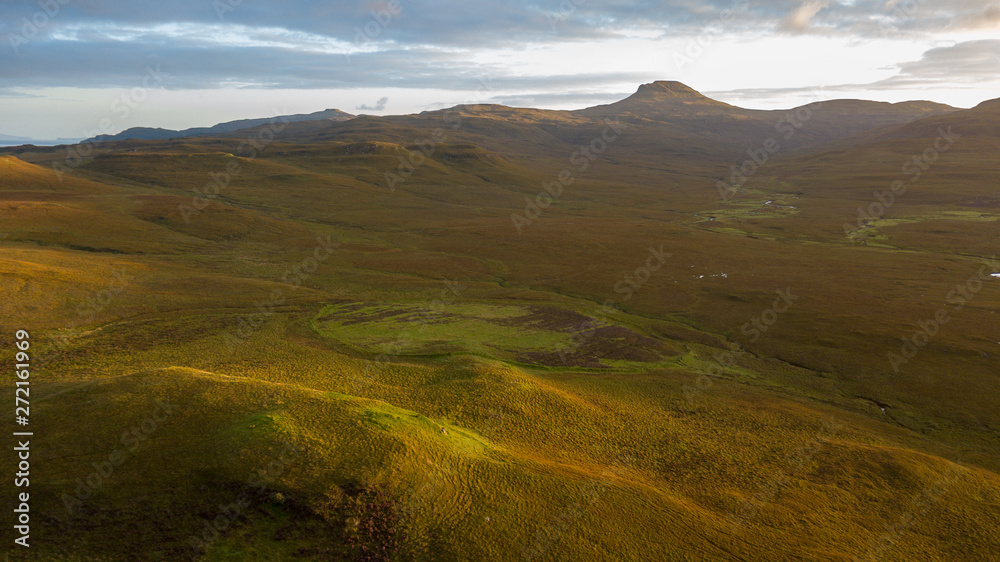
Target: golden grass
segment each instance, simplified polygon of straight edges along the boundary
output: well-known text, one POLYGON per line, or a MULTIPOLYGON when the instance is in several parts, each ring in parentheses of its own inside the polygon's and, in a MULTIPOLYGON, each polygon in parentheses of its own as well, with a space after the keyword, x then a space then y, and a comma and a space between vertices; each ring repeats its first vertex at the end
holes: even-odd
POLYGON ((60 182, 46 166, 61 158, 57 148, 0 157, 0 236, 4 329, 30 329, 36 349, 56 355, 36 376, 38 433, 46 435, 37 468, 38 556, 89 559, 350 558, 369 546, 391 545, 396 559, 658 559, 987 559, 999 549, 1000 491, 995 325, 999 298, 988 281, 902 372, 893 374, 885 355, 943 305, 955 284, 965 282, 993 252, 992 164, 980 156, 995 140, 971 134, 905 194, 880 226, 883 246, 853 244, 841 229, 896 173, 893 163, 927 143, 905 131, 870 144, 780 157, 751 182, 747 199, 721 205, 711 179, 737 146, 721 138, 676 145, 687 133, 639 124, 635 136, 611 147, 519 236, 510 219, 596 130, 579 115, 468 107, 464 126, 392 193, 381 175, 442 120, 435 115, 300 126, 305 142, 280 141, 251 162, 189 223, 177 209, 234 157, 238 139, 204 139, 116 145, 60 182), (491 349, 488 344, 554 346, 538 334, 493 331, 505 311, 545 308, 597 318, 608 299, 621 309, 606 321, 659 343, 657 361, 622 361, 609 354, 601 369, 525 362, 491 349), (377 358, 364 346, 417 326, 371 321, 346 325, 348 303, 365 303, 374 311, 433 308, 442 299, 456 316, 446 330, 407 342, 413 353, 377 358), (73 514, 66 511, 63 499, 121 444, 122 432, 143 423, 159 400, 178 405, 73 514), (245 491, 252 500, 244 516, 196 552, 187 539, 245 491), (755 342, 740 327, 761 315, 786 287, 801 297, 755 342), (280 280, 313 252, 317 236, 332 236, 344 244, 294 286, 280 280), (661 245, 673 256, 627 297, 615 287, 661 245), (262 309, 269 310, 236 348, 226 343, 262 309), (464 341, 477 343, 416 354, 438 340, 464 341), (797 211, 757 210, 770 198, 797 211), (248 477, 270 467, 263 487, 248 484, 248 477), (718 356, 733 348, 741 350, 721 369, 718 356), (78 307, 99 297, 103 304, 81 315, 78 307), (114 270, 130 279, 122 288, 112 284, 114 270), (332 314, 327 331, 315 321, 332 314))

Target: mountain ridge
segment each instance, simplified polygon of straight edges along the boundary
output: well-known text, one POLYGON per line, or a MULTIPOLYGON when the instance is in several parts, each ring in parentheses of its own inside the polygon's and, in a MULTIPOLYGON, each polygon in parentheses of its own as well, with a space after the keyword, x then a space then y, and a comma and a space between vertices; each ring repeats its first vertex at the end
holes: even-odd
MULTIPOLYGON (((373 117, 377 119, 395 119, 422 116, 427 117, 457 113, 461 116, 481 117, 526 123, 539 123, 553 121, 576 121, 620 117, 675 123, 694 120, 698 129, 704 128, 701 120, 707 117, 746 120, 772 121, 774 116, 808 107, 828 117, 827 125, 842 130, 836 136, 850 135, 880 126, 904 124, 920 118, 960 110, 949 105, 923 100, 912 100, 894 103, 855 99, 831 99, 786 109, 770 110, 746 109, 714 99, 679 81, 658 80, 639 85, 633 94, 615 102, 574 110, 556 110, 507 106, 500 104, 461 104, 445 109, 395 116, 373 117)), ((135 127, 114 135, 99 135, 83 142, 98 142, 122 140, 164 140, 197 136, 224 135, 264 125, 276 118, 237 119, 208 127, 200 127, 178 130, 159 128, 135 127)), ((294 123, 317 121, 341 122, 359 117, 336 109, 328 109, 312 113, 281 116, 285 122, 294 123)))
POLYGON ((340 141, 354 142, 381 140, 406 145, 433 133, 434 129, 448 130, 452 141, 475 144, 492 151, 517 153, 529 157, 544 155, 557 158, 575 145, 600 133, 608 120, 625 124, 629 133, 615 144, 622 150, 641 153, 655 159, 662 154, 684 155, 714 160, 744 159, 746 151, 770 139, 781 139, 781 151, 812 147, 868 131, 904 124, 927 116, 957 111, 949 106, 927 102, 904 102, 897 104, 860 100, 832 100, 784 110, 760 110, 739 108, 707 97, 681 82, 658 81, 638 86, 635 93, 617 102, 576 110, 558 110, 510 107, 497 104, 462 104, 450 108, 405 115, 360 117, 347 123, 307 122, 291 124, 275 136, 281 140, 299 142, 340 141))
POLYGON ((133 127, 113 135, 99 135, 85 140, 84 142, 98 142, 128 140, 161 140, 228 133, 251 128, 267 124, 277 119, 283 122, 294 122, 328 120, 339 121, 351 119, 357 116, 336 109, 328 109, 306 114, 285 115, 267 118, 258 118, 242 119, 219 123, 210 127, 198 127, 180 130, 144 127, 133 127))
POLYGON ((35 528, 41 559, 119 559, 146 551, 169 559, 357 559, 362 547, 408 560, 616 559, 667 560, 683 552, 709 559, 951 559, 992 560, 1000 545, 1000 411, 994 341, 1000 305, 994 274, 1000 227, 999 103, 903 122, 944 108, 846 100, 768 112, 702 104, 695 93, 668 83, 648 86, 631 103, 595 115, 483 105, 413 115, 299 122, 192 138, 105 143, 85 159, 75 147, 0 148, 0 172, 3 317, 11 327, 30 329, 39 395, 60 397, 45 404, 47 469, 36 478, 35 528), (938 501, 883 550, 884 530, 930 489, 938 501), (123 427, 150 439, 107 478, 123 427), (207 523, 239 499, 240 517, 202 542, 207 523), (242 154, 248 135, 274 134, 269 148, 242 154), (267 473, 255 491, 241 481, 267 473), (961 140, 936 139, 950 125, 961 140), (841 137, 844 150, 818 144, 841 137), (97 409, 101 423, 80 426, 97 409))

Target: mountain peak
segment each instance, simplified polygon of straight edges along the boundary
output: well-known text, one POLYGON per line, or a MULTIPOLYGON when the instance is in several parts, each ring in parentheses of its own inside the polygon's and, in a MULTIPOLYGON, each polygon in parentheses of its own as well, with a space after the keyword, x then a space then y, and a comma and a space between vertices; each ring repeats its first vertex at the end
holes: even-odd
POLYGON ((689 115, 701 114, 706 112, 715 113, 722 111, 745 111, 728 104, 711 99, 683 83, 676 81, 662 80, 640 85, 635 93, 624 99, 610 104, 591 107, 579 111, 585 115, 624 114, 640 115, 647 118, 662 118, 666 116, 674 117, 680 114, 689 115))
POLYGON ((675 81, 654 81, 654 82, 640 85, 633 97, 645 97, 691 99, 705 99, 705 96, 681 82, 675 81))
POLYGON ((648 107, 669 108, 685 107, 689 109, 695 106, 705 108, 709 107, 735 109, 730 105, 711 99, 683 83, 676 81, 656 81, 639 86, 635 93, 620 102, 629 105, 648 107))

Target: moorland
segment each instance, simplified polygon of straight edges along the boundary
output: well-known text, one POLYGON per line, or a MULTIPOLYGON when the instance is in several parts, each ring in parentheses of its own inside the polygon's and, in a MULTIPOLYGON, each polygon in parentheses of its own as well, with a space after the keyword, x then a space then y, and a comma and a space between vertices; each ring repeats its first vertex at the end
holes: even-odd
POLYGON ((471 560, 989 560, 1000 550, 1000 257, 1000 99, 965 110, 926 101, 894 103, 827 99, 782 111, 747 110, 713 100, 678 82, 654 82, 617 103, 568 112, 474 104, 410 115, 270 122, 196 137, 91 141, 72 146, 0 148, 0 317, 11 354, 15 330, 28 330, 32 347, 32 558, 58 560, 471 560))

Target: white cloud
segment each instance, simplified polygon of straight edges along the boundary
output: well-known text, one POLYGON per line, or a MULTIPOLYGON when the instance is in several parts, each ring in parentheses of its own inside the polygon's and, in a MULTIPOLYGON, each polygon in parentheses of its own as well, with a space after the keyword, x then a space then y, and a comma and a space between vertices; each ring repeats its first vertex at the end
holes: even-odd
MULTIPOLYGON (((374 36, 359 41, 356 29, 372 26, 371 5, 345 0, 290 0, 282 4, 245 2, 221 23, 201 0, 169 2, 138 1, 134 3, 87 2, 66 11, 15 56, 0 53, 0 122, 5 132, 39 136, 26 127, 52 128, 45 136, 78 136, 69 114, 83 111, 84 126, 106 112, 115 88, 131 89, 141 82, 147 64, 163 68, 166 91, 188 94, 156 96, 135 113, 135 125, 183 128, 243 117, 259 117, 289 94, 303 102, 296 112, 324 110, 334 99, 341 109, 385 110, 376 100, 392 93, 394 113, 416 112, 434 103, 461 104, 485 77, 496 86, 489 96, 504 103, 566 109, 610 101, 631 93, 641 83, 661 79, 680 80, 702 92, 716 92, 729 103, 789 107, 799 103, 798 93, 826 85, 860 97, 917 96, 955 105, 996 97, 997 50, 981 40, 995 40, 1000 21, 1000 0, 777 0, 770 2, 739 0, 656 0, 570 3, 577 8, 552 25, 545 12, 560 5, 557 1, 484 0, 483 10, 460 10, 458 0, 408 0, 402 14, 385 22, 374 36), (200 111, 192 99, 208 104, 219 97, 232 99, 236 90, 247 104, 200 111), (58 88, 69 88, 80 102, 72 104, 54 96, 58 88), (105 92, 92 104, 88 90, 105 92), (677 64, 676 53, 682 53, 690 62, 677 64), (308 92, 324 92, 327 99, 308 92)), ((0 37, 16 23, 31 6, 0 1, 0 37)))
POLYGON ((822 10, 829 8, 829 2, 826 0, 805 0, 799 7, 792 11, 786 19, 782 23, 782 29, 795 32, 803 32, 809 29, 811 25, 812 18, 822 10))

